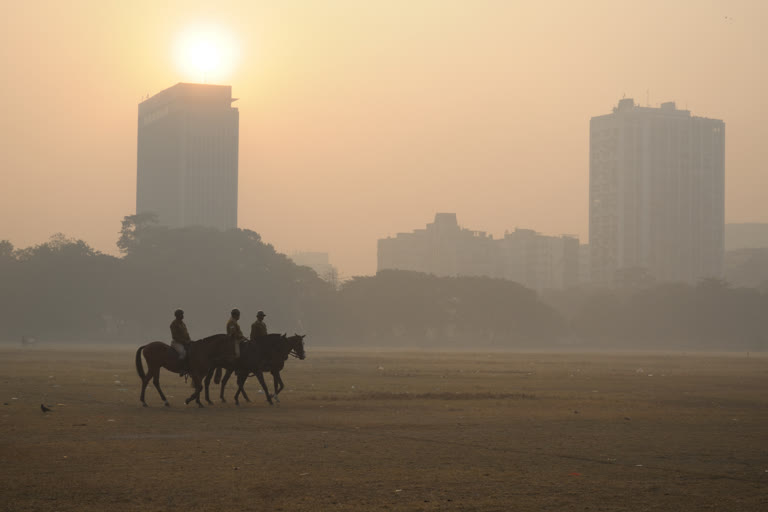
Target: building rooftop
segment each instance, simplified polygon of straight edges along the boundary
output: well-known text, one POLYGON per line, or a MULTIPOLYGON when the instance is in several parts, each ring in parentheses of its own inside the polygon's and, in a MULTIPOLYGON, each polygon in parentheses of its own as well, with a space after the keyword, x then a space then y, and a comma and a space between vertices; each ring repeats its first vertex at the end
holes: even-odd
POLYGON ((196 105, 205 104, 220 107, 228 107, 238 98, 232 98, 232 86, 228 85, 220 85, 189 83, 178 83, 162 91, 145 100, 139 104, 139 111, 150 110, 154 110, 168 104, 180 101, 192 100, 196 105))

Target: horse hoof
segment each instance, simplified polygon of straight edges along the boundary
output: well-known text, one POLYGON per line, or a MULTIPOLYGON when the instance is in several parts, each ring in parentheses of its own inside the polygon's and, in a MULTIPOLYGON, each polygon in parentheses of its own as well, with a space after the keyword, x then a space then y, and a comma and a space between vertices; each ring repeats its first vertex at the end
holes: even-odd
POLYGON ((148 407, 148 405, 144 402, 142 402, 142 406, 144 407, 148 407))
POLYGON ((227 403, 225 399, 222 397, 221 400, 222 403, 227 403))
POLYGON ((170 406, 169 402, 166 401, 164 405, 166 406, 164 407, 170 407, 170 406))
POLYGON ((206 403, 209 405, 213 405, 213 402, 209 400, 206 400, 206 403))

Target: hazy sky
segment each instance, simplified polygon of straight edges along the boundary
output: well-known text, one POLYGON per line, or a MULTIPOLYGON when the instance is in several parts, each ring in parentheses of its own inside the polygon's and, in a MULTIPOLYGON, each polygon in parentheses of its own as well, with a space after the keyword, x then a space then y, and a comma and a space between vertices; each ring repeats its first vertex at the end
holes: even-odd
POLYGON ((177 1, 44 1, 3 2, 0 15, 0 237, 22 247, 44 241, 55 231, 83 239, 102 251, 114 253, 121 217, 135 212, 137 103, 179 81, 203 81, 180 70, 174 59, 174 42, 188 26, 216 24, 237 42, 239 58, 233 73, 209 81, 231 84, 240 110, 239 226, 257 231, 283 253, 298 250, 326 251, 344 276, 375 272, 377 239, 424 226, 438 212, 456 212, 462 226, 502 236, 505 229, 524 227, 550 234, 573 233, 586 240, 588 233, 588 126, 590 117, 607 113, 624 94, 642 104, 672 101, 696 115, 723 119, 726 124, 726 222, 768 221, 768 65, 768 2, 762 0, 596 1, 433 0, 177 1))

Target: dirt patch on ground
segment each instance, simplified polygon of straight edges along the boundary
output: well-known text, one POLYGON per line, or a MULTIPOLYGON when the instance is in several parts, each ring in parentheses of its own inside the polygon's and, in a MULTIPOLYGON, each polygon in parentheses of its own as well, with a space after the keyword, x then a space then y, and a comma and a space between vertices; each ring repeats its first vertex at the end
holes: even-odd
POLYGON ((254 402, 237 407, 230 402, 200 409, 182 404, 191 391, 181 378, 164 371, 160 382, 173 407, 165 408, 151 385, 147 392, 148 408, 140 407, 132 350, 96 353, 42 350, 0 349, 0 473, 3 488, 1 509, 14 511, 243 510, 424 510, 498 511, 513 510, 669 511, 673 510, 768 511, 768 357, 727 355, 655 354, 476 354, 313 351, 309 360, 288 362, 281 406, 268 406, 254 379, 246 385, 254 402), (40 404, 53 410, 43 414, 40 404))

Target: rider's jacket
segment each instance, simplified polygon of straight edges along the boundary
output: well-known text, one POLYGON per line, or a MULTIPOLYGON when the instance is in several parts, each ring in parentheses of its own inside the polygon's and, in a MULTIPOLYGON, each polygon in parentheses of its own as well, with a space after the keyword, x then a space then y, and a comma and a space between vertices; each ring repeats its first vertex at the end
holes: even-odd
POLYGON ((227 335, 237 340, 240 340, 244 338, 244 336, 237 322, 238 321, 233 318, 231 316, 226 325, 226 331, 227 335))
POLYGON ((191 339, 186 326, 182 319, 176 319, 170 324, 170 328, 172 336, 172 340, 179 343, 186 344, 190 343, 191 339))
POLYGON ((250 338, 252 341, 259 337, 267 335, 267 327, 265 323, 260 320, 256 320, 251 326, 250 338))

